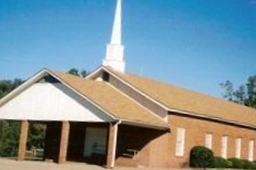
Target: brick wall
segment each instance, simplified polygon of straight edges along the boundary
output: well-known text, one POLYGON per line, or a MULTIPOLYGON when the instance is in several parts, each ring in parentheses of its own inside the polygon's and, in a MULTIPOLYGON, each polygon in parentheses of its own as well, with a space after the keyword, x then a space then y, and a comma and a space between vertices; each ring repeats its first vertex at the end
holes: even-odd
MULTIPOLYGON (((169 120, 171 127, 171 134, 169 137, 171 154, 170 157, 170 167, 181 167, 188 166, 189 154, 192 147, 198 145, 205 145, 205 133, 213 133, 212 145, 212 149, 216 156, 221 156, 221 137, 227 134, 228 138, 228 145, 227 154, 228 158, 231 157, 235 157, 235 139, 241 136, 242 140, 241 153, 241 158, 248 159, 248 143, 250 139, 256 139, 256 135, 255 130, 245 128, 232 125, 224 124, 223 123, 210 121, 194 118, 184 116, 180 116, 175 114, 170 114, 169 120), (183 157, 179 157, 175 156, 176 138, 177 134, 176 133, 177 127, 181 127, 186 129, 185 142, 185 153, 183 157)), ((254 157, 256 160, 256 147, 255 149, 254 157)))
POLYGON ((169 161, 168 157, 169 153, 167 148, 169 145, 168 136, 168 132, 164 131, 160 131, 151 129, 135 127, 132 126, 120 125, 118 132, 117 147, 117 152, 116 165, 123 166, 132 166, 136 167, 140 166, 153 167, 168 167, 168 161, 169 161), (133 157, 129 157, 125 156, 128 149, 137 150, 138 154, 133 157))
MULTIPOLYGON (((221 150, 221 136, 228 135, 228 147, 227 152, 228 158, 235 157, 235 138, 242 137, 241 158, 248 159, 248 144, 250 139, 256 139, 256 135, 255 130, 227 124, 206 120, 174 114, 170 113, 169 118, 171 132, 166 132, 143 128, 122 125, 119 129, 118 136, 118 143, 116 165, 127 166, 135 166, 158 167, 167 167, 176 168, 187 167, 189 163, 189 157, 190 151, 193 146, 201 145, 205 145, 205 133, 213 133, 212 145, 212 149, 216 156, 220 156, 221 150), (176 147, 177 127, 186 128, 185 137, 185 149, 184 156, 180 157, 175 155, 176 147), (128 158, 121 155, 127 150, 125 149, 134 149, 138 150, 138 155, 132 158, 128 158)), ((256 160, 256 145, 254 148, 254 157, 256 160)))

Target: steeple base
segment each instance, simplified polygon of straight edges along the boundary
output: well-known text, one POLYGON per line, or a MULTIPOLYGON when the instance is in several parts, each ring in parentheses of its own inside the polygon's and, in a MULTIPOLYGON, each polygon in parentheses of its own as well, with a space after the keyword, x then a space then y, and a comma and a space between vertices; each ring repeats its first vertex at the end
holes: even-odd
POLYGON ((103 61, 103 66, 105 66, 110 67, 116 71, 123 72, 125 71, 125 62, 123 61, 124 53, 124 48, 123 46, 118 44, 119 45, 113 44, 108 44, 107 47, 107 51, 105 59, 103 61))

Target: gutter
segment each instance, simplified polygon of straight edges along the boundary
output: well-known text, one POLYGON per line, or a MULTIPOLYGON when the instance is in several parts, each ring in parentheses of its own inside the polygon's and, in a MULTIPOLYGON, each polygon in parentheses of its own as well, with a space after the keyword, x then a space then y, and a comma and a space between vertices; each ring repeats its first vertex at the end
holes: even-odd
POLYGON ((163 130, 170 130, 170 128, 167 123, 166 126, 162 126, 149 124, 138 122, 131 121, 129 120, 123 119, 121 120, 122 124, 141 127, 152 129, 163 130))

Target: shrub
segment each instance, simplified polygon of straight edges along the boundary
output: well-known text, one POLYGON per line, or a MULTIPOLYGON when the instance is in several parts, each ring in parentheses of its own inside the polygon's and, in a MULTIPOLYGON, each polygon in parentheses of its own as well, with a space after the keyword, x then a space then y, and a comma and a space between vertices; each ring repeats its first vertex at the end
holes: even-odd
POLYGON ((218 168, 228 168, 232 167, 232 162, 221 157, 214 157, 213 166, 211 167, 218 168))
POLYGON ((256 162, 254 161, 252 162, 251 163, 251 169, 256 169, 256 162))
POLYGON ((243 169, 244 165, 242 164, 244 163, 243 160, 236 158, 229 158, 228 161, 232 162, 232 164, 231 168, 242 169, 243 169))
POLYGON ((214 159, 213 152, 209 149, 203 146, 196 146, 192 148, 190 154, 190 166, 193 167, 199 167, 201 168, 212 167, 212 166, 214 159))
POLYGON ((232 162, 232 167, 230 168, 239 169, 256 169, 256 162, 252 162, 248 160, 244 159, 232 158, 227 159, 231 162, 232 162))
POLYGON ((248 160, 243 159, 241 160, 242 162, 243 167, 241 168, 246 169, 253 169, 253 162, 252 162, 248 160))

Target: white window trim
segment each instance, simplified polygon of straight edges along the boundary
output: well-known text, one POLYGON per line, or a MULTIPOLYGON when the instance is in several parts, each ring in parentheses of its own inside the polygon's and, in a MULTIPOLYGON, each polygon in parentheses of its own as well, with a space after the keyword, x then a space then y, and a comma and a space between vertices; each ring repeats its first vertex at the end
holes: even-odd
POLYGON ((235 144, 235 157, 239 159, 241 158, 241 153, 242 139, 241 137, 237 138, 236 137, 235 144))
POLYGON ((184 156, 185 148, 185 137, 186 129, 184 128, 179 127, 177 128, 176 145, 176 150, 175 155, 180 157, 184 156))
POLYGON ((224 135, 226 136, 222 136, 221 141, 221 157, 225 158, 226 160, 227 156, 228 144, 228 136, 224 135))
POLYGON ((254 159, 254 150, 255 140, 254 139, 250 139, 248 143, 248 159, 249 161, 253 161, 254 159))
POLYGON ((212 133, 206 133, 205 136, 205 147, 210 148, 208 149, 212 149, 212 145, 213 135, 212 133))

